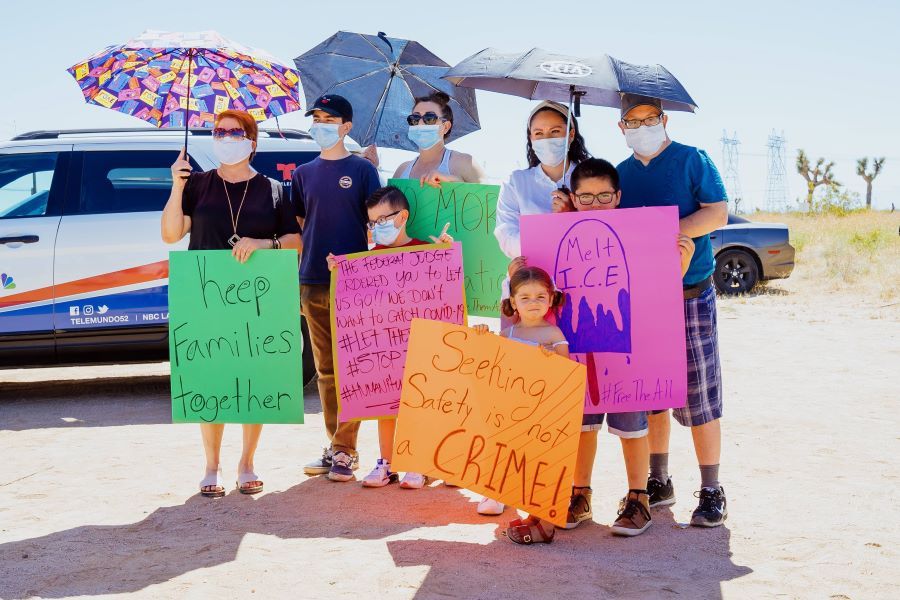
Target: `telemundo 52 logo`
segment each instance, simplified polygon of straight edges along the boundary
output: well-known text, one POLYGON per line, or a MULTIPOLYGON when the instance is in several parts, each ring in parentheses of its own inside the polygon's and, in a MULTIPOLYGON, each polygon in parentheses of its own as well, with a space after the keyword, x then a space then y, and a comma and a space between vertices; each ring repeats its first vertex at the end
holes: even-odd
POLYGON ((6 273, 0 273, 0 288, 7 290, 16 288, 16 283, 14 282, 14 278, 6 273))

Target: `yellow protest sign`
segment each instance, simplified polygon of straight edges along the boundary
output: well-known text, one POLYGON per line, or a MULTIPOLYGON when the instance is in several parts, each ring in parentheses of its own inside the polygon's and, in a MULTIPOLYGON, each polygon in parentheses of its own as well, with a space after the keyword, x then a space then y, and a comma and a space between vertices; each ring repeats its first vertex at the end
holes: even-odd
POLYGON ((540 349, 489 333, 479 334, 472 329, 447 323, 417 319, 412 324, 403 381, 392 464, 396 470, 420 472, 444 480, 521 509, 559 525, 564 525, 578 446, 584 402, 586 367, 554 354, 548 356, 540 349))

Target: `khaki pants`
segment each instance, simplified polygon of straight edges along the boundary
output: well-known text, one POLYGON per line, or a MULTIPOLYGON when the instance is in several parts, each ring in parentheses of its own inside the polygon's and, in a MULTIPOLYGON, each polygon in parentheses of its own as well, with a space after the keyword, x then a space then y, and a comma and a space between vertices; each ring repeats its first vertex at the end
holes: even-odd
POLYGON ((318 378, 317 383, 325 421, 326 431, 334 451, 344 451, 352 455, 356 455, 357 436, 360 425, 359 421, 342 423, 338 423, 338 405, 335 385, 334 358, 332 352, 332 339, 330 305, 330 290, 328 285, 308 284, 300 284, 301 311, 307 321, 318 378))

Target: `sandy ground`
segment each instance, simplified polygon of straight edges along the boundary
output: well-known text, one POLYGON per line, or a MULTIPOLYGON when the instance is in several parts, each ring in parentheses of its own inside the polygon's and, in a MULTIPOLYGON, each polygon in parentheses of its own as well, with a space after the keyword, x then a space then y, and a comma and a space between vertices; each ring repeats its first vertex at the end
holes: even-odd
MULTIPOLYGON (((803 301, 778 288, 756 297, 720 302, 720 330, 726 389, 722 478, 731 505, 727 525, 712 531, 678 527, 690 517, 699 478, 688 432, 674 424, 671 463, 679 503, 654 513, 654 526, 638 539, 614 539, 607 530, 626 484, 617 440, 603 432, 594 478, 594 522, 561 534, 551 546, 518 547, 498 536, 500 519, 477 516, 471 494, 441 486, 413 492, 396 488, 364 490, 356 483, 340 484, 304 476, 299 466, 318 455, 325 436, 315 387, 307 389, 307 425, 266 427, 256 465, 266 484, 266 493, 252 498, 233 492, 215 502, 194 495, 203 464, 197 427, 170 424, 165 364, 0 372, 0 598, 137 595, 148 598, 371 598, 676 598, 900 598, 900 523, 895 506, 900 495, 900 420, 897 409, 900 351, 900 311, 835 296, 803 301)), ((376 432, 371 423, 361 429, 362 476, 374 463, 376 432)), ((233 473, 239 452, 239 427, 228 426, 225 438, 225 473, 233 473)))

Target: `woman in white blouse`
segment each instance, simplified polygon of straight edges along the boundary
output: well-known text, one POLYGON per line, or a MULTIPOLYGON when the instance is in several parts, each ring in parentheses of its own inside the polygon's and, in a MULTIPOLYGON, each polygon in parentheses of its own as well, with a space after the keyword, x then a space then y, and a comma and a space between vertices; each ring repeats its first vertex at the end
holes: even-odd
MULTIPOLYGON (((495 234, 501 249, 512 261, 509 267, 510 275, 525 265, 526 260, 521 254, 519 219, 521 215, 542 214, 570 210, 568 194, 559 187, 568 189, 571 172, 578 163, 590 157, 576 119, 572 116, 569 134, 568 162, 566 159, 566 124, 568 117, 568 108, 560 103, 545 101, 534 108, 528 119, 526 152, 529 168, 514 171, 501 189, 497 204, 495 234)), ((478 505, 478 513, 486 515, 500 515, 506 509, 503 503, 484 497, 478 505)), ((508 278, 503 287, 503 297, 509 297, 508 278)), ((511 323, 501 316, 501 327, 505 329, 511 323)))
POLYGON ((530 168, 513 171, 501 189, 497 205, 495 235, 502 250, 513 261, 509 272, 513 272, 525 262, 521 257, 519 218, 523 215, 548 213, 565 209, 569 202, 567 194, 558 189, 562 186, 568 188, 570 174, 577 164, 590 156, 574 115, 571 120, 569 136, 568 167, 563 174, 565 161, 567 107, 559 103, 546 101, 539 104, 529 115, 527 134, 527 158, 530 168))

